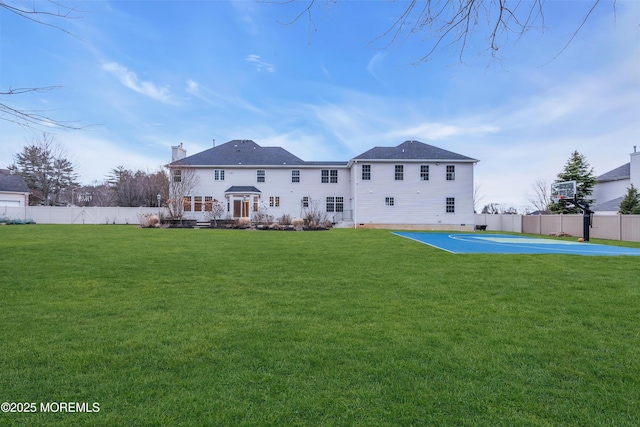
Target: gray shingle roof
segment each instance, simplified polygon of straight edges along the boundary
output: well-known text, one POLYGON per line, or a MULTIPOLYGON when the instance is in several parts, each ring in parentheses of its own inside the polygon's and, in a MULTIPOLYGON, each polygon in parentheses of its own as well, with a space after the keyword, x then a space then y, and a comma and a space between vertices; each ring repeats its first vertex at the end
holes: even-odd
MULTIPOLYGON (((348 166, 349 161, 304 161, 281 147, 262 147, 251 140, 233 140, 169 164, 170 167, 181 166, 230 166, 234 165, 253 166, 278 166, 282 165, 299 166, 348 166)), ((354 160, 420 160, 477 162, 478 160, 417 141, 406 141, 395 147, 375 147, 355 157, 354 160)))
POLYGON ((31 192, 27 185, 24 181, 22 177, 17 175, 10 175, 5 169, 0 172, 0 191, 8 192, 12 192, 29 193, 31 192))
POLYGON ((225 191, 225 193, 261 193, 261 191, 254 186, 231 186, 230 188, 225 191))
POLYGON ((356 160, 443 160, 476 162, 478 160, 452 152, 433 146, 417 141, 409 140, 395 147, 375 147, 355 157, 356 160))
POLYGON ((597 177, 597 182, 617 181, 623 179, 630 179, 630 163, 627 163, 619 167, 597 177))
POLYGON ((625 197, 618 197, 618 198, 604 202, 596 204, 589 208, 596 212, 603 211, 619 211, 620 204, 625 197))
POLYGON ((169 166, 216 166, 239 165, 256 165, 263 166, 288 165, 303 165, 305 162, 281 147, 262 147, 251 140, 233 140, 228 142, 196 154, 174 162, 169 166))

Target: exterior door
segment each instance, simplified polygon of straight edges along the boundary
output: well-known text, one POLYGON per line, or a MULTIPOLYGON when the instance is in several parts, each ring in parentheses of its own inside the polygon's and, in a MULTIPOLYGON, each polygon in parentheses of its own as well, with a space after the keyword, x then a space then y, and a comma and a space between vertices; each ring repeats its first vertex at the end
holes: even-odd
POLYGON ((236 218, 241 217, 241 200, 234 200, 234 205, 233 216, 236 218))

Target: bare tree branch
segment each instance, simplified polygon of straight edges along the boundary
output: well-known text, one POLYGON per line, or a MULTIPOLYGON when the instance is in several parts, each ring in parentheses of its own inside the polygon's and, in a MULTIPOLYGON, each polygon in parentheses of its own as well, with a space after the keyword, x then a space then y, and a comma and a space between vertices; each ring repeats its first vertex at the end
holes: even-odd
MULTIPOLYGON (((61 86, 46 86, 44 87, 22 88, 10 88, 6 90, 0 89, 0 119, 29 128, 33 127, 42 130, 51 130, 52 128, 68 130, 78 130, 83 128, 74 122, 55 120, 46 115, 47 111, 39 110, 23 110, 9 105, 4 99, 9 96, 22 95, 30 93, 46 93, 61 86)), ((10 4, 6 1, 0 0, 0 10, 5 10, 23 18, 41 25, 53 28, 71 36, 78 37, 57 23, 50 22, 50 20, 63 20, 80 18, 79 9, 51 0, 44 2, 33 2, 28 7, 26 2, 14 3, 10 4), (49 9, 41 7, 48 4, 49 9)))
MULTIPOLYGON (((483 49, 493 58, 498 59, 503 46, 509 43, 509 36, 515 36, 516 42, 532 29, 537 28, 542 31, 545 29, 544 10, 544 0, 423 0, 411 0, 400 12, 391 25, 369 43, 373 44, 383 42, 381 49, 385 49, 395 44, 400 44, 419 34, 424 34, 425 53, 420 55, 416 63, 430 61, 442 46, 458 49, 461 62, 474 35, 479 35, 486 40, 487 49, 483 49)), ((287 25, 293 24, 306 16, 311 26, 315 29, 312 12, 313 8, 325 3, 335 3, 335 0, 310 0, 304 7, 287 25)), ((573 41, 585 24, 601 0, 590 0, 593 4, 578 27, 558 54, 551 59, 552 61, 562 54, 573 41)), ((270 2, 280 4, 300 4, 294 0, 286 0, 279 2, 270 2)))

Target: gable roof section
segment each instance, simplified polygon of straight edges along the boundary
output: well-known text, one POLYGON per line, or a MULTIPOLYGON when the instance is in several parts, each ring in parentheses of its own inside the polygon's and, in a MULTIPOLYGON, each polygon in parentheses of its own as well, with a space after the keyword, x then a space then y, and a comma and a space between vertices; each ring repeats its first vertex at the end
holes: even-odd
POLYGON ((265 166, 288 165, 303 165, 305 162, 281 147, 263 147, 251 140, 233 140, 228 142, 174 162, 169 164, 170 167, 175 166, 221 166, 242 165, 265 166))
POLYGON ((449 151, 417 141, 409 140, 395 147, 375 147, 355 157, 354 160, 423 160, 448 161, 469 162, 477 162, 478 160, 449 151))
POLYGON ((619 167, 597 177, 597 182, 602 182, 615 181, 625 179, 630 179, 630 163, 627 163, 619 167))
POLYGON ((620 197, 591 206, 592 210, 597 212, 602 211, 613 211, 618 212, 620 205, 624 198, 625 197, 620 197))
POLYGON ((0 191, 5 192, 30 193, 31 192, 27 185, 24 181, 22 177, 18 175, 10 175, 8 170, 0 170, 0 191))

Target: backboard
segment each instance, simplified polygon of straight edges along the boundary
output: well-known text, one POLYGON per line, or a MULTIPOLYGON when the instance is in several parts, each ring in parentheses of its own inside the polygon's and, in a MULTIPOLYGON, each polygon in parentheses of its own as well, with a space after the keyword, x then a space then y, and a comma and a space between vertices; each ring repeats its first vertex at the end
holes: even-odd
POLYGON ((560 182, 552 183, 551 188, 551 199, 557 203, 560 200, 566 199, 567 200, 574 200, 576 193, 576 181, 566 181, 560 182))

